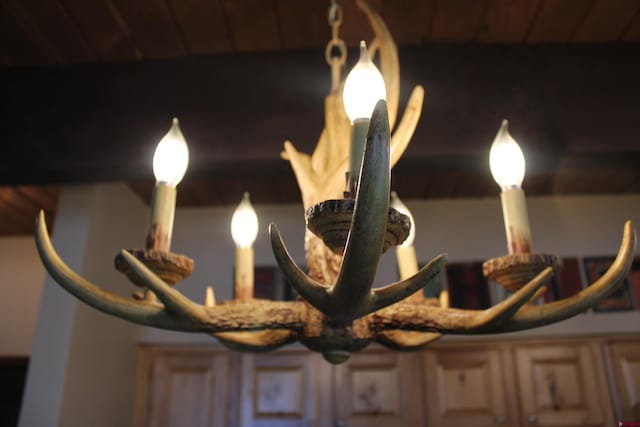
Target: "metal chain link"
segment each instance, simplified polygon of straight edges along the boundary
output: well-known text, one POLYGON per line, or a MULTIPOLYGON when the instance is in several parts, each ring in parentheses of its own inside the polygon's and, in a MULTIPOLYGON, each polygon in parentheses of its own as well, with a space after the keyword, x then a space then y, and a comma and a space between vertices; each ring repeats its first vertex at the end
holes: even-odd
POLYGON ((332 37, 327 44, 325 51, 325 57, 327 62, 331 69, 332 83, 332 90, 336 90, 339 85, 341 80, 341 74, 342 68, 346 60, 347 50, 344 40, 339 38, 339 28, 342 22, 342 9, 336 0, 331 0, 327 15, 328 24, 331 28, 332 37))

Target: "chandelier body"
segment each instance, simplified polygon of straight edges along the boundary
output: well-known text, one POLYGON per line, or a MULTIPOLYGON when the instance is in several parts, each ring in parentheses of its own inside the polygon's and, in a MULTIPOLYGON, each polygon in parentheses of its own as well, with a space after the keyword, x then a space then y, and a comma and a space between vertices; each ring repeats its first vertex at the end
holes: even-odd
POLYGON ((601 278, 577 294, 562 300, 538 305, 531 304, 560 265, 556 257, 536 254, 514 254, 486 262, 485 273, 498 281, 505 276, 513 293, 507 299, 485 310, 467 310, 450 308, 434 299, 425 299, 421 292, 445 267, 446 255, 437 256, 413 276, 381 288, 372 287, 379 259, 385 247, 400 244, 408 232, 408 218, 389 207, 390 171, 407 147, 419 119, 424 96, 422 86, 413 89, 402 119, 393 133, 399 102, 399 66, 396 46, 381 18, 362 0, 357 3, 368 17, 376 36, 369 54, 379 53, 388 100, 378 102, 371 119, 358 179, 344 197, 344 175, 349 159, 350 123, 342 106, 342 83, 334 69, 334 86, 325 100, 325 128, 312 155, 298 152, 290 141, 286 141, 281 156, 290 162, 298 183, 310 225, 305 234, 305 247, 308 275, 291 260, 276 225, 270 225, 270 239, 277 265, 301 297, 296 301, 284 302, 241 298, 216 304, 211 294, 203 305, 191 301, 172 286, 191 273, 192 263, 187 257, 150 247, 145 250, 123 250, 116 258, 116 267, 146 291, 130 299, 106 291, 75 273, 60 258, 51 244, 42 211, 37 221, 36 242, 42 262, 54 280, 77 298, 99 310, 137 324, 171 330, 211 334, 231 349, 241 351, 267 351, 297 341, 334 363, 344 362, 349 355, 375 342, 394 349, 416 349, 446 334, 480 334, 509 332, 533 328, 567 319, 589 308, 620 286, 629 272, 635 251, 636 235, 630 220, 625 224, 621 246, 614 263, 601 278), (323 227, 313 228, 318 213, 323 227))

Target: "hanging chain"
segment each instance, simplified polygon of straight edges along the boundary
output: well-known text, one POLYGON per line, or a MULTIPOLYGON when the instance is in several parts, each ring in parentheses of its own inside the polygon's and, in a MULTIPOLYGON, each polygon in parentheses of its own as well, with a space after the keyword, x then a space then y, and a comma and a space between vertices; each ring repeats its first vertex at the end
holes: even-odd
POLYGON ((331 28, 331 38, 328 43, 325 50, 325 57, 327 62, 331 69, 332 83, 332 90, 338 89, 341 79, 341 71, 346 59, 347 51, 345 41, 339 38, 339 28, 342 22, 342 9, 337 0, 331 0, 327 15, 328 23, 331 28))

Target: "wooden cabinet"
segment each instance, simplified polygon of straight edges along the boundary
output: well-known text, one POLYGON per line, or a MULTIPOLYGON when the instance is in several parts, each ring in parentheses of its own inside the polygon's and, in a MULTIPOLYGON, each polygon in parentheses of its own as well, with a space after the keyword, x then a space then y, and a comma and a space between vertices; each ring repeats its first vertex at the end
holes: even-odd
POLYGON ((414 426, 419 424, 422 416, 421 412, 419 382, 416 374, 418 366, 415 355, 374 349, 367 352, 352 355, 347 363, 333 367, 334 382, 331 393, 335 398, 334 404, 336 416, 335 425, 342 425, 346 427, 390 426, 414 426))
POLYGON ((205 347, 143 347, 140 353, 136 398, 135 425, 141 427, 155 426, 306 427, 416 426, 521 427, 563 427, 586 426, 595 427, 616 425, 616 421, 638 421, 640 417, 640 337, 626 339, 598 338, 457 342, 438 342, 417 353, 393 352, 373 345, 341 365, 330 365, 319 355, 297 345, 270 353, 250 354, 233 353, 215 344, 205 347))
POLYGON ((418 391, 413 372, 416 365, 414 356, 377 350, 352 355, 348 362, 337 366, 330 365, 319 355, 304 349, 263 354, 242 356, 241 427, 332 427, 339 425, 354 427, 375 425, 385 426, 415 425, 420 419, 420 407, 417 401, 418 391), (405 363, 409 358, 413 363, 405 363))
POLYGON ((230 354, 226 352, 194 348, 175 349, 169 348, 156 348, 141 352, 138 366, 137 397, 134 425, 141 427, 167 427, 176 426, 223 427, 227 426, 230 389, 230 354))
POLYGON ((506 383, 507 375, 504 368, 509 366, 508 354, 482 346, 473 346, 459 345, 434 349, 429 349, 424 352, 424 385, 427 410, 427 425, 435 427, 444 426, 460 426, 479 427, 499 425, 512 425, 515 417, 510 395, 505 391, 509 388, 506 383))
POLYGON ((610 382, 617 419, 623 421, 633 421, 640 422, 640 338, 633 340, 617 340, 608 342, 605 348, 607 354, 609 373, 610 371, 610 382))
POLYGON ((240 427, 312 427, 317 425, 319 417, 323 416, 320 406, 330 381, 330 369, 319 355, 305 350, 285 351, 242 356, 242 384, 240 404, 241 408, 240 427))
POLYGON ((521 399, 521 425, 550 426, 612 426, 613 417, 610 409, 609 396, 601 362, 597 357, 597 353, 588 342, 579 342, 571 344, 551 344, 517 345, 514 349, 517 372, 518 391, 521 399))
POLYGON ((502 425, 526 427, 532 426, 561 427, 591 426, 596 427, 613 425, 614 421, 602 357, 598 354, 601 343, 593 340, 574 340, 517 341, 470 344, 437 344, 424 351, 424 398, 427 406, 426 423, 429 427, 457 425, 472 426, 495 426, 502 425))

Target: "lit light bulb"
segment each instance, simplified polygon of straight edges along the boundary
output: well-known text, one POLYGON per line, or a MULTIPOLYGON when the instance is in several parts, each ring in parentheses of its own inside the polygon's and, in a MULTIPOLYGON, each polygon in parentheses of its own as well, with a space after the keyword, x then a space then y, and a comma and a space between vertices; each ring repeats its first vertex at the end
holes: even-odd
POLYGON ((251 203, 249 193, 245 192, 242 200, 234 212, 231 223, 231 232, 233 240, 238 248, 250 248, 255 241, 258 233, 258 219, 255 211, 251 203))
POLYGON ((391 194, 391 202, 390 206, 395 209, 399 212, 409 217, 410 218, 411 226, 410 231, 408 236, 405 240, 400 246, 404 247, 408 247, 413 245, 415 238, 415 223, 414 218, 412 214, 408 208, 401 200, 397 195, 397 194, 394 190, 391 194))
POLYGON ((360 57, 358 62, 350 72, 347 77, 344 85, 343 94, 343 102, 346 113, 352 123, 361 118, 369 119, 377 102, 381 99, 386 100, 386 90, 384 80, 379 70, 371 60, 367 52, 366 43, 361 40, 360 47, 360 57))
POLYGON ((189 160, 189 153, 187 144, 179 126, 178 119, 174 118, 170 129, 157 145, 153 159, 153 169, 154 175, 158 183, 165 183, 170 186, 175 187, 182 179, 186 172, 189 160))
POLYGON ((525 171, 525 159, 522 151, 520 147, 510 134, 508 130, 508 120, 503 120, 500 128, 494 140, 490 150, 490 166, 491 172, 496 182, 500 185, 503 190, 511 188, 520 188, 524 179, 525 171))

